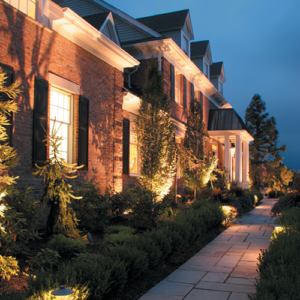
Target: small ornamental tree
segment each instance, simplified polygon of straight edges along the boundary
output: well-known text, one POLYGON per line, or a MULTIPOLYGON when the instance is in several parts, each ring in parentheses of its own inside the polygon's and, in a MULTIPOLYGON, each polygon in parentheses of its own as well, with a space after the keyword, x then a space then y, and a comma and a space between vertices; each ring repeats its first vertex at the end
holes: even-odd
MULTIPOLYGON (((7 81, 8 77, 0 66, 0 220, 5 220, 5 212, 9 207, 3 203, 3 198, 6 193, 6 188, 10 185, 14 184, 18 177, 10 175, 8 172, 17 165, 18 160, 16 151, 6 143, 8 136, 6 132, 6 127, 11 125, 7 117, 8 116, 18 111, 18 107, 15 101, 20 93, 19 86, 19 82, 15 82, 8 86, 7 81)), ((0 255, 0 282, 3 280, 9 280, 12 275, 17 275, 19 270, 18 263, 15 258, 11 257, 12 256, 7 257, 0 255)), ((0 221, 0 235, 4 234, 8 234, 5 229, 5 228, 0 221)), ((0 240, 0 248, 2 246, 0 240)))
POLYGON ((47 222, 47 231, 49 235, 62 233, 67 236, 74 237, 79 237, 79 234, 76 228, 77 221, 74 210, 66 205, 70 202, 71 198, 77 199, 81 199, 81 197, 75 197, 72 193, 71 185, 67 183, 67 179, 73 179, 77 177, 76 175, 71 176, 82 166, 78 167, 77 164, 68 164, 64 159, 60 157, 59 148, 63 138, 58 136, 57 135, 58 129, 54 121, 54 124, 50 134, 47 131, 47 137, 45 141, 50 153, 49 157, 42 166, 36 165, 37 171, 32 173, 38 177, 42 177, 44 185, 44 192, 41 201, 50 206, 50 213, 47 222))
POLYGON ((158 69, 158 64, 152 59, 148 67, 146 74, 146 82, 143 88, 143 92, 142 99, 139 110, 139 115, 135 120, 135 128, 139 145, 140 159, 140 172, 139 181, 141 185, 150 190, 157 195, 157 199, 161 199, 168 193, 175 174, 175 157, 174 128, 171 119, 171 115, 168 96, 164 92, 163 81, 161 73, 158 69))
POLYGON ((253 136, 254 140, 250 145, 249 149, 250 155, 250 171, 249 169, 250 180, 253 186, 260 188, 266 181, 264 175, 266 167, 267 172, 276 172, 276 168, 278 168, 283 158, 280 154, 286 150, 285 144, 278 148, 278 140, 279 134, 276 128, 276 122, 274 117, 269 117, 269 114, 265 112, 266 110, 266 106, 260 95, 255 94, 246 110, 245 116, 246 126, 249 133, 253 136))
POLYGON ((209 181, 212 173, 216 166, 217 161, 215 157, 210 154, 205 154, 204 147, 205 141, 208 135, 205 129, 205 125, 203 121, 202 107, 198 100, 196 99, 191 100, 189 116, 187 122, 187 127, 183 145, 179 145, 179 151, 181 170, 182 176, 186 185, 194 191, 194 198, 196 201, 196 192, 204 187, 209 181))
POLYGON ((0 194, 4 193, 8 185, 12 185, 18 177, 12 176, 8 174, 9 170, 17 165, 18 161, 17 154, 13 147, 9 146, 6 142, 8 136, 6 132, 6 126, 12 125, 9 122, 8 117, 11 113, 15 113, 19 110, 15 100, 20 93, 19 87, 19 83, 17 82, 12 83, 10 86, 7 86, 6 81, 8 77, 0 66, 0 194))

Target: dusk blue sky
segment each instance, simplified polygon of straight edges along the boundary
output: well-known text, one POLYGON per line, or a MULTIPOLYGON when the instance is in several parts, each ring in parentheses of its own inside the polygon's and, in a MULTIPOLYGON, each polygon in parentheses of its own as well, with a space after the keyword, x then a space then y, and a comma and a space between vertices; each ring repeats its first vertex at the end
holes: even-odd
POLYGON ((244 120, 246 109, 255 93, 259 94, 266 103, 267 111, 270 115, 275 117, 279 134, 279 145, 286 144, 287 150, 283 155, 285 164, 292 169, 300 169, 299 149, 300 145, 300 0, 294 0, 212 0, 208 1, 198 0, 173 1, 159 0, 144 1, 136 0, 107 0, 107 2, 135 18, 185 9, 190 9, 195 41, 210 40, 213 62, 223 61, 226 80, 224 87, 224 96, 244 120))

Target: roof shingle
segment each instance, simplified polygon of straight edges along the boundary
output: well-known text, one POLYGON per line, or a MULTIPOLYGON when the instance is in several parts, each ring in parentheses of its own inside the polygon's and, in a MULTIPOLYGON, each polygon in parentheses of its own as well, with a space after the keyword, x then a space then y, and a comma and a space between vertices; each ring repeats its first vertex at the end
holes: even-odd
POLYGON ((94 27, 99 30, 105 21, 109 13, 100 13, 92 15, 83 17, 83 19, 84 19, 94 27))
POLYGON ((210 77, 217 77, 221 75, 222 70, 223 62, 217 62, 210 65, 210 77))
POLYGON ((137 20, 143 24, 156 31, 160 33, 165 31, 169 31, 177 29, 181 29, 184 25, 186 18, 188 14, 189 10, 188 9, 186 10, 178 11, 174 12, 156 15, 147 17, 139 18, 135 19, 137 20))
POLYGON ((206 41, 191 42, 191 57, 200 57, 205 55, 206 53, 209 42, 208 40, 204 40, 206 41))

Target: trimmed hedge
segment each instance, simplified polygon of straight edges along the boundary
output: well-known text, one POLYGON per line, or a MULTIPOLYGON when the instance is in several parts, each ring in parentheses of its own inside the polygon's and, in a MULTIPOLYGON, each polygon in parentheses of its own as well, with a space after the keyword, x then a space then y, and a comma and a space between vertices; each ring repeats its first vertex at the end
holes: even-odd
POLYGON ((283 226, 286 226, 283 231, 276 233, 272 239, 270 246, 268 250, 263 250, 259 258, 259 263, 258 267, 259 271, 260 279, 256 286, 256 295, 250 297, 251 300, 266 299, 291 300, 296 299, 300 299, 300 266, 299 253, 300 245, 299 220, 300 214, 298 209, 290 209, 283 212, 280 222, 283 226))

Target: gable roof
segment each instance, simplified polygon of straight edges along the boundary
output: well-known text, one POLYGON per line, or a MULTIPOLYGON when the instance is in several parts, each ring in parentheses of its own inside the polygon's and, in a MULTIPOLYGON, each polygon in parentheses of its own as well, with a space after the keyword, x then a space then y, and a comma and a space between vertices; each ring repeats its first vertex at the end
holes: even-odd
POLYGON ((105 21, 109 13, 99 13, 92 15, 83 17, 84 21, 85 20, 98 30, 100 30, 100 29, 105 21))
POLYGON ((247 129, 243 121, 240 116, 236 113, 234 109, 230 108, 232 109, 220 109, 210 110, 209 116, 208 129, 209 130, 247 130, 247 129))
POLYGON ((207 40, 203 41, 191 42, 191 57, 200 57, 205 56, 209 43, 209 40, 207 40))
POLYGON ((136 19, 137 20, 148 27, 160 33, 165 31, 169 31, 183 28, 184 25, 188 14, 189 14, 189 10, 187 9, 185 10, 179 11, 150 16, 136 19))
POLYGON ((210 65, 210 77, 219 77, 221 75, 222 71, 223 62, 217 62, 210 65))

